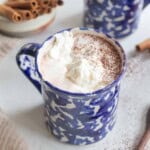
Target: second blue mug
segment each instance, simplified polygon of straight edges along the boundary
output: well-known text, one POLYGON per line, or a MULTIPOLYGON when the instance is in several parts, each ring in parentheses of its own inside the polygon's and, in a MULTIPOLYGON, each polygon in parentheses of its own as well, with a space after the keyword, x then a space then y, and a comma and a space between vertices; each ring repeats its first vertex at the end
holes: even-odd
POLYGON ((94 28, 101 32, 105 33, 113 37, 118 38, 122 38, 132 33, 138 26, 138 24, 141 12, 143 7, 145 7, 150 1, 150 0, 85 0, 85 4, 86 10, 85 8, 84 24, 87 28, 88 27, 94 28))

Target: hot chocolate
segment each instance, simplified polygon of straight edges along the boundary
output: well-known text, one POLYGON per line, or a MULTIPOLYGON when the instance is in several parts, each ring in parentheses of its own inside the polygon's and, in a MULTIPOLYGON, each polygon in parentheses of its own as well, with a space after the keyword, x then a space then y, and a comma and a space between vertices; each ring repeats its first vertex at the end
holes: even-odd
POLYGON ((112 40, 107 38, 107 37, 100 33, 96 33, 92 31, 83 31, 76 29, 69 31, 65 31, 61 33, 56 34, 54 37, 47 41, 39 52, 38 61, 39 66, 39 70, 44 80, 61 89, 72 92, 79 92, 83 93, 92 92, 96 90, 100 89, 106 86, 115 80, 121 71, 122 65, 121 57, 119 52, 119 48, 112 40))

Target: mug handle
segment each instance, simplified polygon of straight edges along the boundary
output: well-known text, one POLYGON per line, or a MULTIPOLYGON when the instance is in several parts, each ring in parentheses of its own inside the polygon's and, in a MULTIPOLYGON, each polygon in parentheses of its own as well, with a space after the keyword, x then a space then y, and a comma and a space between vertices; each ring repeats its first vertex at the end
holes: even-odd
POLYGON ((19 68, 24 74, 32 83, 41 94, 41 85, 40 81, 41 81, 40 77, 36 70, 35 63, 35 59, 37 50, 40 48, 40 44, 34 43, 30 43, 26 44, 21 48, 19 52, 16 56, 16 61, 19 68))

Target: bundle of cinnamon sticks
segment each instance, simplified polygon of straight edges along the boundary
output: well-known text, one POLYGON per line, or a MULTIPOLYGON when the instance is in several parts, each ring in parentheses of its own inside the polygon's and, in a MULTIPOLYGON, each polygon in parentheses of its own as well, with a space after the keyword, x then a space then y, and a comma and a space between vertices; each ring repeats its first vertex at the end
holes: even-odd
POLYGON ((7 0, 7 2, 3 4, 0 4, 0 16, 6 17, 7 18, 11 21, 17 23, 24 21, 33 19, 41 15, 51 13, 51 10, 56 7, 64 4, 62 0, 7 0))

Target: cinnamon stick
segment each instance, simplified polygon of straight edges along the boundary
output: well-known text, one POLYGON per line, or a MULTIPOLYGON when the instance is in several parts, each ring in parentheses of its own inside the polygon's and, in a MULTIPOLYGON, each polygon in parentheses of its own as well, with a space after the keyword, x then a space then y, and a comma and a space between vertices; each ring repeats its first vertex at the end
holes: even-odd
POLYGON ((17 1, 19 0, 7 0, 7 2, 17 1))
POLYGON ((40 10, 36 9, 32 9, 31 11, 33 18, 35 18, 39 16, 40 14, 40 10))
POLYGON ((49 0, 49 6, 54 8, 55 7, 57 6, 57 0, 49 0))
POLYGON ((48 0, 37 0, 38 4, 42 7, 48 6, 50 3, 50 1, 48 0))
MULTIPOLYGON (((50 4, 49 2, 48 5, 41 3, 39 5, 38 11, 39 9, 40 15, 42 15, 48 13, 52 12, 51 11, 51 8, 53 7, 49 6, 50 4)), ((40 1, 41 0, 39 0, 39 1, 40 1)))
POLYGON ((0 15, 1 15, 16 23, 21 22, 23 19, 20 14, 13 9, 8 6, 1 4, 0 7, 0 15))
POLYGON ((31 0, 29 1, 9 1, 5 3, 6 5, 13 8, 22 9, 32 9, 36 7, 38 7, 38 2, 35 0, 31 0))
POLYGON ((22 16, 23 20, 29 20, 33 18, 33 16, 31 12, 32 11, 20 9, 15 9, 16 11, 17 12, 22 16))
POLYGON ((65 3, 61 0, 57 0, 57 4, 61 6, 62 5, 65 3))
POLYGON ((44 8, 43 8, 39 6, 39 7, 36 8, 36 9, 38 13, 38 15, 39 15, 43 14, 44 8))
POLYGON ((43 13, 46 14, 50 13, 52 9, 51 7, 46 7, 44 8, 43 9, 43 13))
POLYGON ((150 39, 147 39, 142 42, 136 45, 136 48, 137 50, 142 52, 147 49, 150 49, 150 39))

